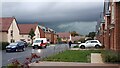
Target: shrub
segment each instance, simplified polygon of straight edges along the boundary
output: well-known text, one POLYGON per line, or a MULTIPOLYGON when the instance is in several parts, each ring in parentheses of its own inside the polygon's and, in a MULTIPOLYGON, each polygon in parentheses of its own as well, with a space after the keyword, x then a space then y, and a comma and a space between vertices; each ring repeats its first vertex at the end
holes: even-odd
POLYGON ((113 63, 120 63, 120 59, 119 56, 120 58, 120 53, 119 52, 111 51, 106 51, 102 53, 103 60, 104 62, 113 63))
POLYGON ((72 48, 79 48, 79 46, 75 46, 72 48))
POLYGON ((82 38, 77 41, 80 41, 82 43, 84 43, 86 41, 85 38, 82 38))
POLYGON ((9 43, 7 42, 0 42, 0 44, 3 44, 1 45, 0 45, 0 49, 3 50, 5 50, 7 45, 9 45, 9 43))

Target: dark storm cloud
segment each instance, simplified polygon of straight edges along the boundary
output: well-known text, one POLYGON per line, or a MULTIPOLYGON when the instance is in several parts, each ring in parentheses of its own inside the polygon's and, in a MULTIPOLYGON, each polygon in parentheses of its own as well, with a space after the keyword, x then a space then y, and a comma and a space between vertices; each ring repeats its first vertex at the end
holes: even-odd
MULTIPOLYGON (((41 24, 44 24, 48 26, 48 27, 52 27, 53 29, 58 28, 57 30, 63 30, 68 28, 69 31, 70 27, 69 29, 70 26, 68 26, 63 29, 60 28, 61 25, 66 25, 70 24, 74 22, 78 22, 78 24, 84 21, 88 21, 83 23, 81 24, 83 25, 87 25, 85 24, 84 23, 89 23, 94 24, 93 21, 97 21, 99 17, 101 10, 102 12, 103 6, 103 2, 3 2, 2 5, 2 15, 5 16, 15 16, 18 22, 19 23, 23 23, 25 22, 32 23, 37 21, 38 22, 41 24)), ((82 29, 85 27, 80 27, 78 28, 82 29)), ((83 32, 84 35, 86 31, 89 31, 87 30, 83 32)))

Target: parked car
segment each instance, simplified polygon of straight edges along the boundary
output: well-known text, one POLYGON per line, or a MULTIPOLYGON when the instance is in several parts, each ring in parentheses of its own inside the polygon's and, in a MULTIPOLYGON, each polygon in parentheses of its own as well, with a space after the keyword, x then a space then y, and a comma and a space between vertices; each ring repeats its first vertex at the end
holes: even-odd
POLYGON ((86 49, 84 48, 88 48, 91 47, 89 48, 93 47, 98 48, 102 47, 102 44, 97 40, 89 40, 84 43, 79 44, 79 48, 86 49))
POLYGON ((46 48, 48 43, 46 38, 36 38, 33 43, 32 45, 33 49, 38 48, 46 48))
POLYGON ((28 45, 29 44, 25 41, 22 41, 24 44, 26 48, 28 45))
POLYGON ((20 51, 24 51, 25 49, 25 47, 24 42, 20 41, 14 43, 10 43, 7 47, 6 45, 6 52, 11 52, 20 51))

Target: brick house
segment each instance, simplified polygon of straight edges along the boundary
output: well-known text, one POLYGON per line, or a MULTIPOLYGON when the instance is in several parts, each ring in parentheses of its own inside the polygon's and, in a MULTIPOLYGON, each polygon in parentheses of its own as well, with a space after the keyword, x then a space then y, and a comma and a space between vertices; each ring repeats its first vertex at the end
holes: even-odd
POLYGON ((27 24, 17 24, 17 22, 15 18, 13 17, 6 17, 4 18, 0 18, 0 24, 1 28, 0 33, 0 42, 9 42, 9 43, 18 41, 23 40, 29 43, 31 43, 31 40, 29 34, 30 30, 33 29, 35 34, 34 39, 37 38, 47 38, 50 42, 55 43, 57 43, 57 36, 54 30, 49 28, 48 28, 38 25, 38 23, 29 24, 31 23, 27 24))
POLYGON ((99 18, 96 28, 97 33, 96 31, 97 35, 97 39, 102 43, 103 46, 104 44, 104 36, 105 38, 104 34, 105 24, 104 16, 103 15, 103 11, 100 16, 100 20, 99 18))
POLYGON ((40 38, 45 38, 45 33, 39 26, 40 38))
MULTIPOLYGON (((119 43, 120 37, 120 1, 118 0, 117 2, 109 1, 106 2, 105 0, 104 7, 104 13, 105 25, 105 29, 103 30, 104 32, 105 33, 101 35, 104 35, 104 44, 106 49, 115 50, 116 51, 120 51, 120 41, 119 43)), ((100 34, 97 35, 100 37, 100 34)), ((98 32, 100 31, 102 30, 98 30, 98 32)))
POLYGON ((1 40, 0 38, 0 42, 7 42, 11 43, 12 42, 19 41, 19 30, 16 19, 13 17, 2 17, 4 18, 0 18, 0 26, 1 24, 0 36, 1 40))
POLYGON ((54 33, 54 42, 55 44, 58 43, 58 37, 56 33, 54 33))
POLYGON ((34 38, 40 38, 40 31, 37 23, 32 23, 34 24, 18 24, 18 25, 20 32, 20 40, 23 40, 29 43, 31 43, 31 40, 29 34, 30 30, 33 29, 35 34, 34 38))
POLYGON ((47 38, 47 40, 51 43, 55 43, 53 44, 57 43, 57 36, 54 30, 50 28, 39 25, 41 31, 39 32, 42 32, 41 35, 46 38, 47 38))
POLYGON ((59 36, 57 37, 62 39, 60 40, 64 43, 68 43, 71 39, 71 34, 68 32, 61 32, 56 34, 59 36))

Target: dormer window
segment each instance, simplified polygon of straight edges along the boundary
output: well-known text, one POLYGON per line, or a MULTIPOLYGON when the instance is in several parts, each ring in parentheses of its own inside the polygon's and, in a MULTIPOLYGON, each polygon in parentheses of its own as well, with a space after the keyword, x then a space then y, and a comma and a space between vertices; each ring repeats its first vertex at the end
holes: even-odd
POLYGON ((48 32, 48 29, 46 29, 46 32, 48 32))
POLYGON ((42 30, 45 31, 45 29, 42 30))

